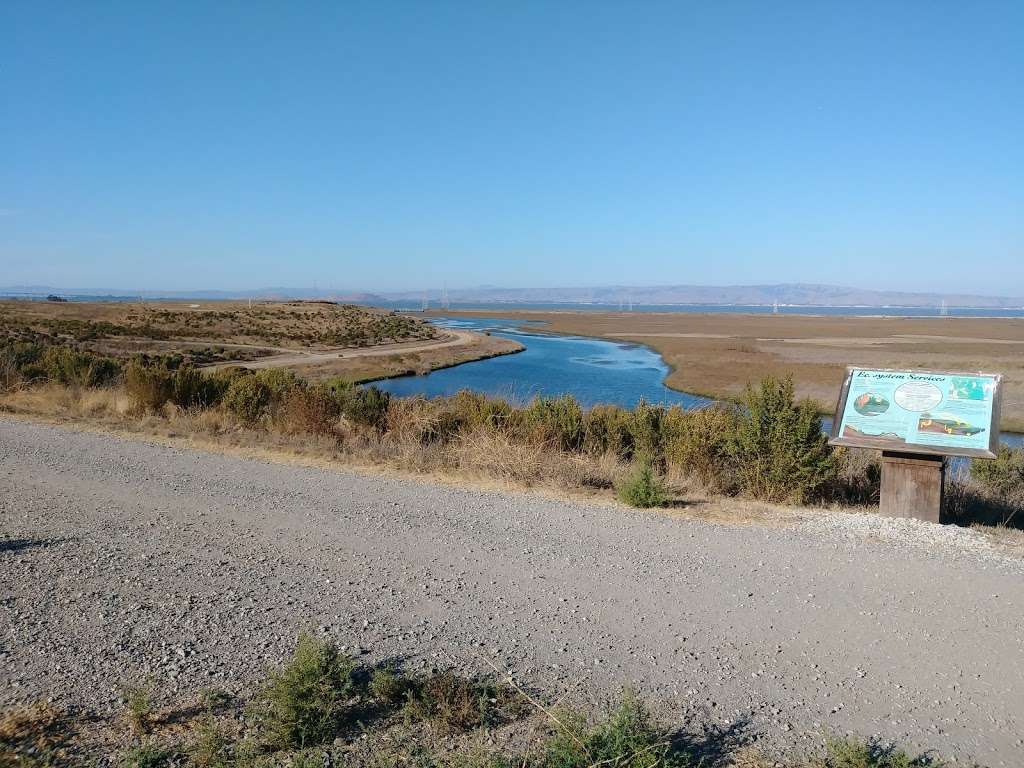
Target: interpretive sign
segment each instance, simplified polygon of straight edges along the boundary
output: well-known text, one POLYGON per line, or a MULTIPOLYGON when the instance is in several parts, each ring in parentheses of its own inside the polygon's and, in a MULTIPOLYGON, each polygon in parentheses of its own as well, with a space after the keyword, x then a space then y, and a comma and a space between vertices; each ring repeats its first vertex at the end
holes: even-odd
POLYGON ((833 423, 830 443, 834 444, 919 454, 970 456, 980 458, 995 458, 999 443, 999 409, 1001 376, 997 374, 938 372, 872 369, 849 367, 840 396, 833 423))

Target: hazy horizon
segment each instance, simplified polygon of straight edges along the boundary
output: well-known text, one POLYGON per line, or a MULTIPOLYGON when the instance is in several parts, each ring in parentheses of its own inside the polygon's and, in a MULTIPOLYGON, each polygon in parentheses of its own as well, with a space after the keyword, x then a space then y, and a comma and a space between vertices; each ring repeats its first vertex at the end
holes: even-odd
MULTIPOLYGON (((747 284, 717 285, 689 283, 653 285, 583 285, 534 288, 496 285, 465 286, 429 285, 415 291, 337 286, 263 286, 228 288, 163 289, 154 287, 82 286, 60 286, 36 284, 0 285, 0 296, 22 294, 39 297, 44 294, 125 297, 140 295, 152 298, 201 298, 205 296, 231 298, 288 298, 375 297, 386 301, 419 299, 423 295, 435 301, 447 295, 455 302, 613 303, 634 301, 639 304, 690 303, 684 300, 650 301, 645 297, 659 292, 688 291, 695 293, 721 291, 741 295, 745 292, 762 292, 752 303, 772 303, 773 296, 782 303, 827 305, 830 292, 841 294, 856 303, 857 299, 867 302, 912 297, 920 298, 923 304, 937 304, 948 298, 956 306, 955 300, 975 298, 995 301, 1024 303, 1024 297, 998 293, 950 292, 924 292, 806 283, 747 284), (793 294, 822 298, 818 301, 793 298, 793 294), (504 298, 488 298, 488 294, 510 294, 504 298)), ((720 302, 702 297, 694 299, 692 303, 745 303, 727 298, 720 302)))

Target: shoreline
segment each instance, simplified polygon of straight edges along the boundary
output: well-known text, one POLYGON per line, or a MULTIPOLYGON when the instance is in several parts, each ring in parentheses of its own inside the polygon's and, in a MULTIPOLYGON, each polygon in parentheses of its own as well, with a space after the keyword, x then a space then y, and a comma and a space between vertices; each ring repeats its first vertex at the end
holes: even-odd
POLYGON ((518 348, 491 351, 474 358, 440 363, 425 371, 408 370, 385 375, 360 378, 354 380, 354 384, 368 384, 378 381, 384 381, 411 376, 426 376, 435 372, 468 364, 521 353, 526 350, 526 346, 519 343, 518 348))
MULTIPOLYGON (((571 311, 517 310, 512 311, 451 309, 452 310, 428 310, 423 316, 428 318, 451 317, 471 317, 509 320, 519 330, 555 336, 574 336, 620 343, 625 342, 642 346, 657 354, 668 369, 661 384, 675 392, 709 399, 734 403, 741 402, 744 384, 756 382, 767 375, 775 375, 779 371, 767 370, 758 375, 735 378, 721 386, 706 388, 680 385, 682 357, 665 348, 667 342, 683 340, 697 342, 708 341, 742 346, 747 337, 727 334, 658 334, 620 327, 614 332, 579 327, 595 320, 648 323, 662 321, 665 316, 682 321, 720 321, 726 323, 739 317, 743 321, 782 318, 799 322, 814 319, 824 319, 833 324, 844 321, 878 321, 888 319, 881 316, 760 315, 756 313, 696 312, 655 312, 635 313, 571 311)), ((1000 422, 1000 433, 1024 435, 1024 415, 1008 415, 1005 401, 1000 422)), ((988 318, 899 316, 900 320, 929 323, 953 321, 992 323, 1006 318, 988 318)), ((826 397, 803 392, 798 393, 813 400, 821 417, 834 418, 834 404, 826 397)), ((1024 349, 1024 325, 1012 331, 1021 338, 987 340, 993 345, 1011 346, 1020 343, 1024 349)), ((753 340, 775 344, 785 344, 790 340, 757 335, 753 340)), ((887 347, 895 342, 884 336, 877 336, 877 347, 880 351, 889 352, 887 347)), ((976 343, 974 337, 939 337, 971 346, 976 343)), ((867 347, 863 339, 855 337, 849 340, 860 353, 867 347)), ((809 336, 794 340, 810 346, 815 345, 820 339, 809 336)), ((921 336, 921 344, 930 344, 936 341, 935 337, 921 336)), ((838 393, 842 373, 837 372, 834 390, 838 393)), ((801 381, 797 372, 793 370, 793 377, 799 388, 801 381)), ((878 367, 899 367, 880 363, 878 367)), ((1009 318, 1015 324, 1019 318, 1009 318)), ((911 344, 901 344, 905 349, 911 344)), ((964 365, 962 370, 972 370, 964 365)))

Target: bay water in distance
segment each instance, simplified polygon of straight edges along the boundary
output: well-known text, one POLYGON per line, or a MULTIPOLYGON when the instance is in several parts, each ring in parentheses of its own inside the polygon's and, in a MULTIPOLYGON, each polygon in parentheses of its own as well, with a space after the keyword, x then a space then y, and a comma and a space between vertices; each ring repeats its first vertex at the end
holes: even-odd
MULTIPOLYGON (((632 409, 641 399, 650 404, 693 408, 711 404, 711 399, 671 389, 663 383, 670 370, 659 354, 644 345, 587 337, 544 334, 535 322, 509 319, 448 317, 432 319, 439 326, 482 332, 517 341, 525 347, 522 352, 463 364, 422 375, 409 375, 374 382, 373 386, 400 397, 417 396, 434 397, 454 395, 461 390, 469 390, 523 404, 537 396, 552 397, 570 394, 585 408, 607 403, 632 409)), ((1002 441, 1014 446, 1024 445, 1024 435, 1003 432, 1002 441)), ((831 426, 831 418, 822 420, 827 431, 831 426)))

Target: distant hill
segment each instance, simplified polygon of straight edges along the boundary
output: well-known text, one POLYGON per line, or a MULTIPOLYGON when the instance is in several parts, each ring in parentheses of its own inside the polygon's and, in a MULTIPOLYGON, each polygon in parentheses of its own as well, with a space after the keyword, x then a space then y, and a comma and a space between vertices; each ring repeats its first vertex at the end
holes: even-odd
MULTIPOLYGON (((881 291, 817 284, 780 284, 776 285, 722 286, 676 285, 672 286, 609 286, 589 288, 569 287, 537 289, 502 288, 489 286, 473 289, 448 290, 448 301, 458 303, 573 303, 614 304, 631 302, 636 305, 771 305, 776 302, 782 305, 847 307, 940 307, 944 300, 949 307, 994 308, 1024 308, 1024 298, 995 297, 964 294, 948 294, 881 291)), ((394 301, 420 302, 424 292, 383 293, 384 298, 394 301)), ((431 302, 441 300, 441 291, 427 291, 431 302)))
POLYGON ((122 299, 130 297, 139 297, 152 300, 164 299, 173 300, 244 300, 249 298, 262 300, 281 299, 327 299, 343 302, 367 304, 387 303, 386 299, 374 293, 333 289, 290 288, 280 287, 261 288, 245 291, 203 290, 170 291, 103 288, 99 289, 64 288, 40 285, 22 285, 16 286, 0 287, 0 297, 44 298, 50 294, 66 297, 104 299, 122 299))
MULTIPOLYGON (((635 305, 728 305, 751 306, 779 304, 797 306, 844 307, 940 307, 944 301, 949 308, 1010 309, 1024 308, 1024 298, 873 290, 818 284, 778 284, 769 285, 701 286, 697 285, 528 288, 510 288, 491 286, 447 290, 447 299, 453 303, 497 304, 510 303, 554 304, 599 304, 614 305, 631 302, 635 305)), ((0 296, 21 296, 44 298, 50 294, 69 297, 119 298, 140 296, 149 299, 211 300, 226 299, 325 299, 366 304, 402 304, 418 307, 426 296, 433 305, 442 300, 442 290, 375 293, 353 290, 273 287, 242 291, 196 290, 192 291, 171 291, 100 289, 66 289, 38 285, 0 287, 0 296)))

